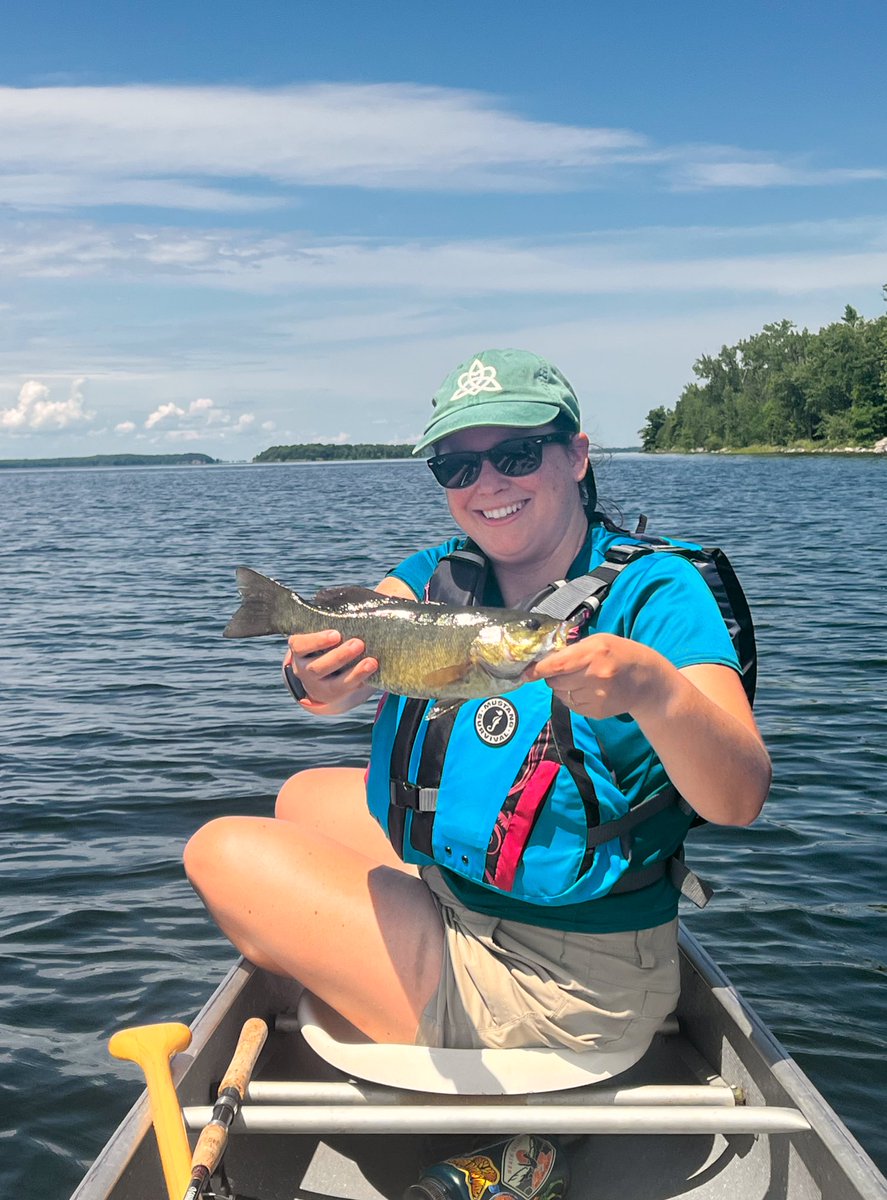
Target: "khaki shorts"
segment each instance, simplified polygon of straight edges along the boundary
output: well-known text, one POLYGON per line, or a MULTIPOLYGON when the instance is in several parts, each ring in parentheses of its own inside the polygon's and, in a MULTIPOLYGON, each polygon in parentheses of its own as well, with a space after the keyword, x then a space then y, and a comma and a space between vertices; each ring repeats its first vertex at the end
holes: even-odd
POLYGON ((445 929, 445 947, 440 986, 423 1014, 417 1034, 418 1044, 459 1048, 542 1046, 563 1047, 580 1052, 590 1050, 643 1052, 666 1017, 673 1012, 679 993, 677 920, 646 930, 598 934, 556 930, 478 914, 460 904, 447 886, 437 866, 420 871, 439 908, 445 929))

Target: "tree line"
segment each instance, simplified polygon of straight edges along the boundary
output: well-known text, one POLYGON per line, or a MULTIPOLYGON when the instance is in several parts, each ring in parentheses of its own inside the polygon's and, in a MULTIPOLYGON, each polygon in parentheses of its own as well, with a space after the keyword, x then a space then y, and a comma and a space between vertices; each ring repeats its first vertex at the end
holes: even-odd
POLYGON ((270 447, 254 457, 252 461, 256 463, 307 461, 320 461, 407 458, 411 457, 414 446, 407 444, 339 444, 312 443, 275 446, 270 447))
POLYGON ((640 432, 644 451, 739 449, 753 447, 868 447, 887 436, 887 316, 867 320, 848 304, 841 320, 812 332, 787 320, 765 325, 762 331, 721 350, 717 356, 704 355, 692 366, 696 379, 686 385, 672 410, 661 406, 650 411, 640 432))
POLYGON ((140 454, 122 453, 104 454, 81 457, 67 457, 24 459, 10 459, 0 460, 0 468, 102 467, 166 466, 173 465, 204 465, 215 464, 220 461, 200 452, 186 452, 169 454, 140 454))

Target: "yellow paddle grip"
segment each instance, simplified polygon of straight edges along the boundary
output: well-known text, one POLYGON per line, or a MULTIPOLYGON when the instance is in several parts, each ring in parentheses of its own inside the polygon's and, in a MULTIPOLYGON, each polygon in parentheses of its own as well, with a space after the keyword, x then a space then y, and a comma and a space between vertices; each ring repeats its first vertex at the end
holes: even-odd
POLYGON ((109 1051, 116 1058, 133 1061, 140 1066, 144 1074, 148 1092, 150 1111, 154 1127, 169 1200, 181 1200, 189 1184, 191 1171, 191 1154, 181 1109, 172 1079, 169 1060, 173 1054, 187 1048, 191 1041, 191 1031, 182 1023, 160 1023, 121 1030, 113 1035, 109 1042, 109 1051))

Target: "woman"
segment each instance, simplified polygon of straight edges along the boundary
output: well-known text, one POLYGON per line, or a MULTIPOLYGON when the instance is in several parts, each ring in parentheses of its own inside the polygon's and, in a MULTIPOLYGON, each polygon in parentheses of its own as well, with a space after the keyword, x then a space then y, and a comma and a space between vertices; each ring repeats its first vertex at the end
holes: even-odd
MULTIPOLYGON (((406 818, 386 814, 391 739, 375 738, 369 780, 371 816, 364 771, 338 767, 303 772, 287 781, 279 795, 275 819, 224 817, 199 830, 186 849, 187 874, 219 925, 244 955, 272 972, 295 977, 374 1040, 456 1046, 546 1045, 643 1051, 678 997, 676 891, 666 876, 634 891, 589 888, 590 870, 575 882, 557 880, 556 850, 574 816, 553 825, 540 789, 504 886, 429 834, 414 853, 411 834, 394 849, 386 834, 406 818), (537 882, 528 884, 532 859, 537 882)), ((557 738, 537 755, 568 789, 580 768, 599 806, 610 792, 635 804, 674 785, 692 811, 710 822, 745 826, 759 814, 769 787, 770 765, 740 681, 736 657, 714 600, 692 564, 668 554, 649 556, 625 569, 583 636, 537 662, 515 694, 514 723, 521 721, 517 699, 534 696, 584 750, 565 753, 557 738)), ((490 570, 478 602, 515 607, 554 581, 574 577, 599 563, 613 536, 594 514, 594 483, 575 393, 556 367, 525 351, 485 351, 452 372, 434 398, 434 414, 415 452, 434 450, 431 464, 457 524, 485 556, 490 570)), ((370 697, 377 665, 360 643, 331 632, 291 637, 289 665, 304 689, 303 709, 320 716, 345 712, 370 697)), ((445 802, 442 782, 436 814, 411 812, 413 831, 449 821, 457 836, 496 790, 510 790, 499 767, 482 767, 445 802)), ((439 564, 456 544, 455 540, 407 558, 377 586, 383 594, 412 599, 434 594, 439 564)), ((677 852, 692 817, 674 804, 633 831, 632 857, 649 864, 677 852)), ((457 723, 444 752, 444 773, 477 749, 471 733, 457 723)), ((389 699, 376 728, 404 729, 397 698, 389 699)), ((562 811, 576 815, 575 795, 562 811)))

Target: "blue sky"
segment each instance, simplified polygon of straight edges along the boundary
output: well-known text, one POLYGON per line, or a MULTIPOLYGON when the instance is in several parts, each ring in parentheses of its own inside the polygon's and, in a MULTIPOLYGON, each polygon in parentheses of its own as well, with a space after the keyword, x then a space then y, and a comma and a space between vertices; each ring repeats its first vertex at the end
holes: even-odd
POLYGON ((193 449, 237 461, 279 441, 410 441, 424 426, 430 393, 453 366, 486 346, 523 345, 555 360, 579 391, 588 432, 600 445, 632 445, 650 407, 674 404, 697 358, 785 316, 812 329, 839 317, 848 302, 870 317, 882 314, 887 271, 887 7, 882 3, 637 3, 629 7, 563 0, 560 4, 283 2, 72 3, 5 0, 0 21, 0 458, 193 449))

